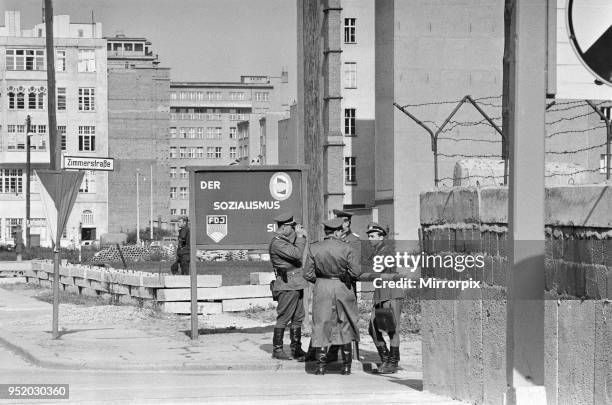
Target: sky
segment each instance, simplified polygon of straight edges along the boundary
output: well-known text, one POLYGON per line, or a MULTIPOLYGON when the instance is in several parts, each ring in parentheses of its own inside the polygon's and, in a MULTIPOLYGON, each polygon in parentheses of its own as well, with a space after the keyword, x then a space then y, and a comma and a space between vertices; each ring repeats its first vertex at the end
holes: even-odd
MULTIPOLYGON (((171 78, 175 81, 239 81, 241 74, 279 76, 283 66, 289 69, 289 93, 292 100, 296 98, 296 66, 297 62, 296 15, 296 0, 53 0, 54 15, 69 14, 72 22, 90 22, 93 9, 95 22, 101 22, 104 36, 113 36, 121 32, 129 37, 145 37, 152 42, 153 52, 158 54, 163 66, 171 67, 171 78)), ((21 29, 29 29, 41 21, 43 0, 0 0, 1 24, 4 23, 4 10, 21 10, 21 29)))

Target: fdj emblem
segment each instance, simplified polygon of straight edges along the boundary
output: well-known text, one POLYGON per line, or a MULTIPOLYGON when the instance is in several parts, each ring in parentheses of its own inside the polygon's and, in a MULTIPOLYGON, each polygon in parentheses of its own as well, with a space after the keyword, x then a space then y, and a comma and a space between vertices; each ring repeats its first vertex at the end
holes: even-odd
POLYGON ((213 241, 217 243, 221 241, 227 234, 228 229, 227 226, 227 215, 206 215, 206 233, 213 241))
POLYGON ((269 184, 269 189, 272 197, 279 201, 283 201, 287 199, 291 196, 292 192, 292 182, 291 178, 287 173, 281 172, 276 172, 271 178, 269 184))

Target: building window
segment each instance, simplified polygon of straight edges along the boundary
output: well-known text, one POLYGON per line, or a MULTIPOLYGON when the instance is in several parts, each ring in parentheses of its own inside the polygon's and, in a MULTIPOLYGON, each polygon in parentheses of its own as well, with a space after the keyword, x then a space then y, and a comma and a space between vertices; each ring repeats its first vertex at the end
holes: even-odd
POLYGON ((7 144, 7 150, 25 150, 25 144, 26 140, 25 138, 26 130, 25 125, 8 125, 7 128, 8 135, 7 144))
POLYGON ((207 99, 210 100, 221 100, 222 98, 222 93, 220 92, 207 92, 207 99))
POLYGON ((344 132, 346 136, 355 136, 356 134, 356 109, 345 109, 344 116, 344 132))
POLYGON ((214 158, 215 152, 214 147, 207 147, 207 158, 212 159, 214 158))
POLYGON ((179 150, 179 158, 183 159, 187 158, 187 154, 188 152, 186 147, 180 147, 179 150))
POLYGON ((187 215, 187 210, 186 208, 182 208, 181 210, 180 208, 180 214, 183 215, 187 215))
POLYGON ((204 158, 204 148, 202 147, 197 147, 197 152, 196 154, 197 158, 204 158))
POLYGON ((10 91, 8 92, 9 104, 9 109, 25 109, 25 93, 20 91, 16 92, 12 92, 10 91))
POLYGON ((230 147, 229 148, 229 156, 231 159, 235 159, 236 157, 236 147, 232 146, 230 147))
POLYGON ((181 179, 185 179, 188 178, 188 173, 185 167, 181 167, 180 170, 180 177, 181 179))
POLYGON ((37 109, 44 109, 44 95, 45 94, 33 91, 28 93, 28 109, 34 110, 37 109))
POLYGON ((67 147, 66 130, 66 126, 57 126, 57 134, 60 136, 61 148, 62 151, 65 151, 67 147))
POLYGON ((221 159, 222 155, 222 147, 215 147, 215 159, 221 159))
POLYGON ((269 92, 256 92, 255 95, 256 101, 261 101, 259 102, 265 101, 269 101, 269 92))
POLYGON ((56 50, 56 71, 61 72, 67 71, 66 70, 66 50, 56 50))
POLYGON ((79 136, 78 141, 79 147, 78 151, 95 151, 95 126, 78 126, 78 132, 79 136))
POLYGON ((176 167, 172 167, 170 168, 169 177, 172 178, 176 178, 177 173, 177 169, 176 167))
POLYGON ((93 225, 94 221, 93 212, 90 210, 84 210, 82 213, 81 219, 82 225, 93 225))
POLYGON ((344 168, 345 174, 345 183, 348 184, 355 184, 357 183, 356 174, 356 157, 346 157, 344 158, 345 162, 344 168))
POLYGON ((345 18, 344 21, 344 43, 356 43, 356 18, 345 18))
POLYGON ((170 187, 170 199, 176 199, 177 197, 177 188, 175 187, 170 187))
POLYGON ((175 127, 170 127, 169 132, 170 138, 174 139, 175 138, 177 137, 177 128, 175 127))
POLYGON ((78 98, 79 111, 91 111, 95 110, 95 88, 79 88, 78 93, 79 97, 78 98))
POLYGON ((65 111, 66 109, 66 88, 64 87, 58 87, 57 90, 57 110, 61 111, 65 111))
POLYGON ((173 208, 171 209, 170 210, 170 215, 176 215, 177 211, 177 209, 173 208))
POLYGON ((206 139, 211 140, 221 140, 222 138, 222 128, 220 127, 207 127, 206 130, 206 139))
POLYGON ((173 91, 173 92, 170 93, 170 100, 177 100, 177 93, 173 91))
POLYGON ((183 139, 185 139, 187 136, 187 128, 183 127, 179 127, 178 132, 178 138, 183 139))
POLYGON ((180 187, 180 199, 186 200, 188 197, 187 187, 180 187))
POLYGON ((86 49, 78 49, 78 72, 96 72, 95 55, 95 51, 86 49))
POLYGON ((357 67, 356 69, 357 64, 354 62, 344 62, 344 88, 357 88, 357 67))
POLYGON ((230 127, 229 130, 229 139, 234 139, 236 138, 237 128, 235 127, 230 127))
MULTIPOLYGON (((606 154, 601 154, 600 157, 600 173, 605 174, 607 173, 607 167, 606 154)), ((612 162, 612 158, 611 156, 611 160, 612 162)))
POLYGON ((243 92, 230 92, 230 99, 233 100, 245 100, 245 93, 243 92))
POLYGON ((18 194, 23 192, 23 169, 0 169, 0 193, 14 193, 18 194))
POLYGON ((44 50, 26 49, 6 49, 6 70, 20 71, 27 70, 45 70, 44 63, 44 50))
POLYGON ((12 239, 16 236, 15 235, 19 230, 23 231, 24 230, 23 225, 23 218, 7 218, 5 219, 6 227, 5 225, 6 232, 5 239, 12 239))
POLYGON ((170 147, 169 150, 169 158, 177 158, 177 148, 175 147, 170 147))
POLYGON ((196 157, 196 148, 194 147, 190 147, 188 150, 188 158, 193 159, 196 157))

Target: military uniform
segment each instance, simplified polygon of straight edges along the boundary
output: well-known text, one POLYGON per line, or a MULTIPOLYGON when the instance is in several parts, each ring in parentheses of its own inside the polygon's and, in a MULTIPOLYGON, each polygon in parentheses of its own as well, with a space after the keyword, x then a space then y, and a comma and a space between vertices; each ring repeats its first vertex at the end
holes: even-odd
POLYGON ((190 265, 190 230, 187 222, 179 231, 177 242, 177 261, 180 266, 180 275, 189 275, 190 271, 189 269, 190 265))
MULTIPOLYGON (((383 363, 380 369, 380 373, 395 373, 399 359, 399 335, 402 301, 404 297, 404 289, 390 288, 385 286, 374 290, 373 299, 373 306, 368 330, 378 351, 383 363), (389 334, 391 351, 387 347, 382 332, 379 328, 376 321, 375 312, 379 308, 392 308, 394 321, 396 328, 396 332, 389 334)), ((380 241, 380 243, 374 247, 368 258, 368 263, 373 263, 374 256, 394 256, 395 254, 388 247, 384 241, 380 241)), ((372 232, 380 232, 383 236, 387 233, 381 226, 375 223, 368 224, 368 234, 372 232)), ((395 267, 386 267, 381 273, 398 273, 395 267)))
MULTIPOLYGON (((313 346, 317 351, 317 374, 325 374, 325 352, 323 348, 332 345, 341 345, 345 367, 342 374, 350 374, 351 354, 351 341, 359 341, 357 301, 352 286, 352 281, 360 276, 361 270, 349 244, 329 234, 323 241, 312 244, 307 255, 304 267, 304 279, 315 283, 313 295, 313 332, 311 340, 313 346)), ((342 227, 341 219, 335 218, 324 223, 327 229, 338 230, 342 227)))
MULTIPOLYGON (((269 245, 270 260, 277 276, 273 288, 273 292, 277 297, 277 319, 274 332, 273 344, 274 350, 273 358, 290 359, 283 351, 283 336, 285 328, 290 324, 290 334, 292 355, 302 361, 305 354, 301 348, 301 329, 305 314, 303 302, 304 290, 307 286, 307 282, 303 279, 302 264, 303 253, 307 242, 305 237, 297 237, 294 231, 290 236, 275 233, 269 245)), ((279 226, 286 225, 294 226, 293 215, 289 213, 281 215, 275 219, 279 226)))

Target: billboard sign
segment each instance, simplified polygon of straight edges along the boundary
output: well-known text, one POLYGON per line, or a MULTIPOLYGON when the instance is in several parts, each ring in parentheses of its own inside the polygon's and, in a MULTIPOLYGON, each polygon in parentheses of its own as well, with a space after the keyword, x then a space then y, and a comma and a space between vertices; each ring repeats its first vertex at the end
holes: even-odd
POLYGON ((190 175, 190 210, 191 234, 196 236, 195 242, 198 248, 211 249, 266 249, 276 227, 273 219, 281 213, 291 211, 298 222, 305 223, 305 180, 306 172, 303 166, 210 166, 206 167, 189 167, 190 175))

